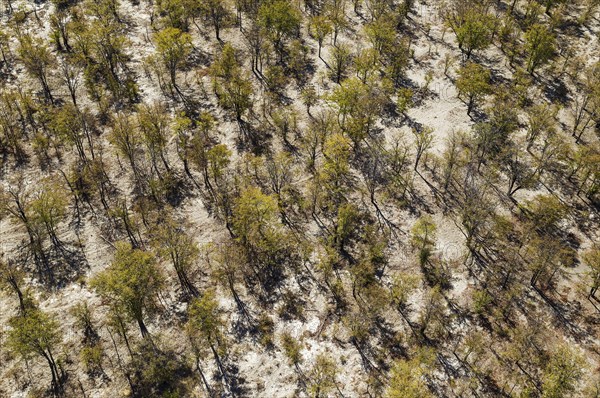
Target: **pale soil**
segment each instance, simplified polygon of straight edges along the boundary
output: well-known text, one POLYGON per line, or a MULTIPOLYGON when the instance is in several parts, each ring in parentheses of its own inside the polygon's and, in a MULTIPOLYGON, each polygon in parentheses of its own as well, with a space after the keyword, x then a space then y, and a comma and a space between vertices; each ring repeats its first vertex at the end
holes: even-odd
MULTIPOLYGON (((435 135, 433 153, 439 155, 443 150, 446 137, 453 132, 468 131, 474 122, 466 115, 466 106, 457 97, 457 92, 451 80, 443 75, 443 60, 447 53, 458 62, 460 56, 451 32, 446 32, 442 41, 441 22, 432 6, 418 5, 418 15, 411 16, 415 23, 432 25, 429 33, 435 44, 422 31, 414 32, 419 38, 412 43, 418 63, 411 63, 407 76, 416 86, 424 87, 426 71, 434 70, 434 77, 428 88, 432 93, 422 105, 409 111, 409 117, 418 123, 432 128, 435 135)), ((314 290, 310 297, 305 297, 305 321, 281 321, 274 313, 275 337, 285 330, 302 340, 304 362, 301 368, 309 369, 318 353, 326 352, 340 365, 339 386, 345 397, 365 396, 365 386, 360 356, 343 331, 330 324, 320 330, 330 307, 321 293, 314 290)), ((111 383, 90 380, 81 370, 76 356, 81 337, 68 310, 85 299, 95 310, 95 319, 100 319, 105 312, 98 299, 83 283, 74 282, 62 289, 37 295, 41 307, 57 316, 65 333, 64 357, 70 359, 64 367, 84 385, 88 397, 109 398, 125 395, 128 385, 116 366, 106 366, 111 383)), ((302 396, 296 381, 296 372, 279 349, 266 350, 250 337, 235 341, 233 357, 251 397, 289 397, 302 396)), ((145 103, 165 99, 155 83, 146 77, 139 66, 142 59, 152 53, 152 46, 145 37, 149 22, 149 12, 144 5, 135 7, 124 1, 121 6, 121 13, 136 24, 134 30, 129 36, 132 41, 130 52, 133 56, 132 68, 138 72, 138 81, 145 103)), ((0 356, 0 396, 15 398, 27 397, 27 388, 42 388, 50 384, 46 370, 38 360, 31 361, 26 373, 24 361, 0 356)), ((441 257, 450 262, 459 261, 464 254, 464 238, 449 215, 442 215, 422 181, 414 182, 436 211, 433 218, 438 227, 438 247, 441 257)), ((201 248, 225 235, 225 229, 208 214, 200 198, 188 198, 178 211, 192 225, 189 231, 201 248)), ((100 230, 93 220, 86 220, 80 233, 89 267, 85 273, 86 279, 102 270, 110 263, 112 248, 100 237, 100 230)), ((172 319, 163 316, 149 324, 150 332, 177 352, 184 352, 187 343, 172 319)), ((407 250, 407 234, 401 234, 390 255, 390 270, 416 270, 414 254, 407 250)), ((464 267, 459 264, 454 269, 452 288, 448 295, 462 305, 467 304, 471 283, 464 267)), ((9 256, 24 236, 23 232, 5 219, 0 221, 1 252, 9 256)), ((565 296, 575 299, 574 293, 586 269, 581 265, 568 271, 569 275, 559 289, 565 296)), ((128 192, 127 176, 119 171, 115 157, 106 150, 105 155, 111 167, 111 178, 122 192, 128 192)), ((8 318, 15 314, 16 303, 12 297, 0 296, 0 324, 5 332, 8 318)), ((222 121, 219 126, 222 142, 235 149, 237 127, 234 122, 222 121)), ((574 45, 587 52, 590 58, 597 57, 597 36, 589 32, 574 45)), ((594 346, 599 342, 597 329, 593 339, 579 343, 593 367, 598 365, 600 359, 594 346)), ((417 217, 413 213, 391 213, 392 220, 408 233, 417 217)), ((226 311, 226 317, 233 320, 238 316, 235 304, 226 292, 220 292, 220 302, 226 311)), ((99 324, 109 363, 116 364, 116 355, 105 326, 99 324)), ((184 313, 185 307, 173 294, 163 297, 165 308, 175 313, 184 313)), ((224 39, 243 49, 240 33, 235 29, 229 29, 222 34, 224 39)), ((412 139, 409 127, 384 127, 385 136, 390 137, 401 131, 407 140, 412 139)), ((324 64, 317 58, 315 42, 308 41, 313 50, 312 57, 317 70, 315 81, 324 70, 324 64)), ((488 63, 499 66, 500 51, 493 48, 486 54, 488 63)), ((195 37, 195 45, 213 54, 214 50, 204 38, 195 37)), ((597 230, 594 235, 587 236, 579 234, 585 248, 598 239, 597 230)), ((201 287, 207 287, 213 282, 201 272, 195 277, 201 287)), ((74 235, 65 224, 61 228, 65 239, 74 239, 74 235)), ((515 196, 520 200, 532 197, 534 192, 521 191, 515 196)), ((418 295, 411 302, 415 314, 422 305, 418 295)), ((43 29, 32 27, 40 35, 47 35, 50 29, 46 23, 43 29)), ((217 371, 211 361, 206 361, 205 367, 209 374, 217 371)), ((38 14, 42 20, 51 6, 46 3, 38 14)), ((582 311, 590 312, 589 304, 581 301, 582 311)), ((222 120, 225 113, 215 107, 215 114, 222 120)), ((390 314, 390 321, 401 323, 396 314, 390 314)), ((174 164, 177 156, 171 147, 170 159, 174 164)), ((204 77, 204 86, 210 92, 210 80, 204 77)), ((196 79, 186 75, 185 79, 191 86, 196 79)), ((565 124, 569 124, 568 113, 562 112, 565 124)), ((196 388, 197 396, 204 396, 204 389, 196 388)), ((38 172, 28 173, 27 177, 33 180, 38 172)), ((176 277, 171 274, 171 284, 176 285, 176 277)), ((119 346, 120 355, 126 356, 124 348, 119 346)), ((291 281, 289 289, 299 291, 291 281)), ((548 319, 552 318, 552 310, 548 308, 548 319)), ((448 75, 455 77, 453 66, 448 75)), ((508 74, 502 67, 497 73, 508 74)), ((313 225, 306 230, 318 231, 313 225)), ((323 58, 329 52, 324 47, 323 58)))

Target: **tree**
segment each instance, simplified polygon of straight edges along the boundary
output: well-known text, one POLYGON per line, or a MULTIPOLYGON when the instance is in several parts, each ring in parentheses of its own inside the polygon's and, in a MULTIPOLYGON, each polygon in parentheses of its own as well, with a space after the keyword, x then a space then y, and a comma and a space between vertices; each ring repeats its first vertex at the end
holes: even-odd
POLYGON ((95 155, 92 135, 94 127, 94 121, 93 116, 89 110, 80 111, 76 105, 66 104, 56 110, 51 119, 49 125, 50 130, 63 142, 75 146, 80 162, 86 163, 88 159, 88 151, 92 159, 95 155))
POLYGON ((307 112, 310 116, 311 115, 310 111, 311 107, 315 105, 318 102, 319 98, 318 94, 313 85, 309 85, 302 90, 300 94, 301 96, 302 102, 306 107, 307 112))
POLYGON ((311 36, 317 41, 318 45, 318 56, 322 61, 321 53, 323 42, 327 36, 331 34, 332 30, 332 24, 325 16, 319 15, 311 18, 309 25, 309 32, 311 36))
POLYGON ((350 157, 352 153, 352 141, 348 138, 341 134, 335 134, 329 135, 323 145, 323 154, 325 158, 319 176, 327 188, 326 195, 332 199, 334 205, 341 203, 347 192, 348 186, 350 179, 350 157))
POLYGON ((335 87, 333 91, 327 98, 337 109, 339 124, 341 128, 353 141, 356 146, 368 137, 372 129, 381 113, 384 106, 387 101, 387 98, 380 88, 373 84, 366 84, 355 77, 344 80, 338 87, 335 87))
POLYGON ((281 336, 281 344, 284 351, 291 365, 298 367, 303 360, 302 355, 302 350, 300 342, 296 339, 288 332, 284 332, 281 336))
POLYGON ((501 155, 499 161, 502 170, 508 175, 509 181, 508 188, 506 192, 509 197, 512 197, 518 190, 534 188, 538 180, 538 169, 531 168, 524 157, 523 149, 518 145, 510 145, 501 155))
POLYGON ((193 238, 185 232, 184 228, 172 218, 167 218, 158 225, 154 239, 154 243, 157 248, 160 255, 169 258, 175 270, 181 286, 185 294, 189 294, 193 296, 198 296, 199 292, 189 278, 189 274, 198 258, 199 254, 199 250, 193 238))
POLYGON ((66 218, 66 213, 68 202, 65 192, 64 186, 55 180, 51 179, 47 179, 34 191, 28 207, 29 220, 38 225, 44 229, 48 237, 56 249, 62 249, 62 243, 57 234, 57 225, 66 218))
POLYGON ((134 175, 138 180, 140 175, 140 170, 138 166, 138 155, 141 138, 138 130, 134 127, 133 120, 131 115, 120 112, 115 114, 112 120, 110 133, 108 138, 110 143, 116 148, 118 153, 126 157, 134 175))
POLYGON ((597 291, 600 286, 600 246, 595 245, 590 249, 583 254, 583 261, 590 269, 588 273, 590 281, 589 284, 590 290, 588 298, 593 298, 597 299, 595 295, 597 291))
POLYGON ((533 227, 542 233, 549 233, 558 228, 560 223, 564 220, 567 215, 568 208, 554 195, 543 195, 541 194, 526 203, 525 211, 533 227))
POLYGON ((137 118, 137 126, 141 135, 140 139, 146 148, 150 158, 153 168, 157 175, 161 178, 161 172, 159 168, 159 160, 166 171, 171 171, 166 156, 166 149, 170 135, 170 124, 171 120, 170 115, 164 104, 156 102, 150 105, 143 104, 138 107, 137 118))
POLYGON ((337 47, 337 39, 340 32, 348 27, 349 24, 345 13, 346 0, 334 0, 327 3, 324 7, 323 14, 332 22, 333 28, 333 45, 337 47))
POLYGON ((555 50, 555 38, 552 32, 548 28, 547 26, 540 24, 534 24, 525 34, 527 58, 527 70, 532 76, 537 68, 545 64, 554 56, 555 50))
POLYGON ((263 194, 260 189, 256 187, 250 187, 243 190, 235 202, 233 212, 233 227, 238 240, 241 244, 249 249, 252 254, 261 257, 261 255, 272 255, 283 246, 282 237, 282 226, 278 217, 279 211, 276 196, 263 194))
POLYGON ((565 0, 542 0, 541 3, 541 4, 545 5, 545 12, 546 14, 550 14, 551 9, 556 6, 560 4, 563 4, 567 1, 565 0))
POLYGON ((155 34, 154 41, 157 51, 157 55, 169 73, 170 81, 171 85, 177 92, 181 96, 183 96, 177 84, 176 77, 177 70, 184 64, 192 49, 192 40, 190 35, 181 31, 176 28, 168 27, 155 34))
POLYGON ((562 268, 571 267, 575 260, 575 254, 572 248, 568 247, 565 243, 558 240, 558 239, 546 236, 536 237, 529 242, 526 253, 530 261, 529 267, 531 271, 530 285, 537 291, 541 293, 552 288, 554 277, 559 274, 562 268))
POLYGON ((59 328, 59 324, 54 317, 36 308, 32 308, 27 310, 24 314, 11 318, 8 323, 11 329, 8 332, 6 344, 10 350, 27 360, 33 355, 38 355, 46 360, 51 371, 52 379, 51 385, 54 394, 58 394, 61 389, 62 375, 62 370, 60 370, 54 355, 62 341, 62 335, 59 328))
POLYGON ((473 52, 486 49, 492 43, 492 34, 495 27, 495 21, 493 16, 487 13, 484 8, 470 1, 457 1, 454 8, 446 17, 447 23, 454 32, 456 36, 459 48, 465 55, 466 59, 470 59, 473 52))
POLYGON ((43 245, 46 238, 45 230, 42 225, 34 222, 30 218, 29 204, 31 193, 24 188, 21 178, 10 185, 6 192, 0 191, 3 194, 0 201, 2 214, 7 214, 15 221, 22 224, 25 228, 28 236, 29 241, 27 247, 33 256, 34 262, 40 274, 44 276, 44 270, 52 282, 53 275, 50 268, 48 255, 44 249, 43 245))
POLYGON ((445 338, 445 331, 448 324, 448 315, 446 312, 445 301, 439 285, 430 289, 425 296, 425 304, 419 315, 419 334, 422 339, 427 340, 431 338, 445 338))
POLYGON ((130 244, 123 242, 118 242, 114 259, 108 268, 98 274, 91 280, 90 285, 102 298, 108 301, 113 311, 124 315, 137 322, 143 337, 150 337, 144 321, 147 313, 151 313, 154 309, 155 299, 158 292, 163 285, 163 277, 152 253, 138 249, 133 249, 130 244))
POLYGON ((309 383, 308 388, 309 393, 315 398, 328 397, 333 390, 337 387, 337 382, 336 378, 338 371, 338 367, 328 354, 324 353, 320 353, 316 358, 312 368, 310 370, 308 376, 309 383))
POLYGON ((215 36, 218 41, 221 41, 220 34, 220 30, 229 18, 232 17, 229 2, 226 0, 208 0, 196 2, 197 6, 197 11, 203 19, 211 23, 215 31, 215 36))
POLYGON ((395 275, 390 288, 390 295, 391 301, 396 307, 398 311, 408 325, 412 330, 412 323, 408 317, 409 298, 417 289, 419 287, 420 279, 417 274, 405 272, 395 275))
POLYGON ((19 303, 19 308, 23 316, 27 309, 33 305, 32 300, 28 290, 23 291, 25 272, 14 264, 0 260, 0 290, 8 290, 13 292, 17 296, 19 303))
POLYGON ((340 84, 346 74, 348 69, 352 62, 352 53, 350 48, 346 43, 341 43, 337 46, 334 46, 331 52, 330 60, 329 62, 331 70, 331 77, 336 83, 340 84))
POLYGON ((411 241, 412 245, 419 250, 419 258, 421 266, 425 265, 429 260, 432 254, 436 240, 436 226, 430 216, 422 216, 417 221, 413 227, 411 241))
POLYGON ((542 398, 564 398, 571 397, 577 390, 577 385, 584 373, 582 369, 584 365, 584 359, 566 345, 562 344, 552 354, 543 374, 542 394, 542 398))
POLYGON ((223 330, 226 324, 222 317, 220 308, 213 290, 206 290, 200 298, 195 298, 188 307, 188 321, 186 325, 186 332, 191 342, 196 358, 198 370, 201 372, 199 364, 200 359, 203 355, 206 345, 210 348, 215 361, 224 380, 228 384, 227 375, 221 357, 226 353, 227 347, 223 330))
POLYGON ((472 111, 477 104, 484 96, 490 92, 490 71, 486 68, 478 64, 471 62, 469 62, 458 71, 458 76, 456 83, 459 93, 459 97, 463 97, 463 98, 467 105, 467 114, 470 115, 472 111))
POLYGON ((18 54, 25 67, 26 71, 33 77, 39 80, 42 87, 45 99, 52 104, 54 100, 49 84, 49 74, 53 69, 56 60, 41 39, 32 37, 28 34, 20 37, 19 42, 18 54))
POLYGON ((138 97, 138 88, 128 65, 131 57, 125 50, 131 47, 130 42, 124 34, 123 24, 115 16, 114 4, 105 4, 108 2, 99 2, 90 4, 90 13, 96 12, 96 17, 90 20, 80 19, 76 22, 78 27, 74 31, 73 49, 75 53, 80 55, 81 61, 84 65, 84 83, 91 97, 96 101, 100 101, 104 94, 104 89, 108 89, 115 100, 132 102, 138 97), (95 5, 99 9, 94 9, 95 5))
POLYGON ((527 137, 526 135, 527 143, 527 150, 530 150, 536 141, 542 134, 553 135, 556 131, 556 119, 558 112, 558 108, 547 104, 538 104, 527 109, 528 122, 527 137))
POLYGON ((242 121, 242 117, 245 112, 253 107, 251 98, 253 91, 252 83, 243 71, 241 64, 237 59, 235 53, 235 49, 228 43, 224 45, 221 55, 213 63, 210 68, 210 73, 213 79, 213 87, 220 103, 225 109, 233 109, 238 123, 242 121))
POLYGON ((425 125, 419 132, 416 128, 411 130, 415 138, 416 154, 415 158, 414 171, 417 171, 419 163, 422 157, 430 148, 433 142, 433 130, 425 125))
POLYGON ((423 375, 427 373, 431 360, 424 360, 418 357, 408 360, 399 360, 394 363, 391 373, 389 384, 384 396, 387 398, 433 398, 434 396, 428 389, 426 384, 423 379, 423 375))
POLYGON ((102 364, 102 360, 105 354, 100 340, 100 336, 97 329, 92 320, 92 312, 86 301, 82 303, 78 303, 72 308, 71 312, 76 319, 76 326, 81 329, 83 335, 82 344, 83 346, 80 353, 80 358, 87 372, 90 376, 95 375, 100 375, 105 374, 102 364))
POLYGON ((396 37, 397 33, 394 25, 394 21, 386 16, 386 17, 376 19, 365 26, 365 33, 371 44, 373 49, 380 55, 384 55, 388 51, 389 51, 396 41, 396 37))
POLYGON ((60 64, 61 78, 63 82, 67 87, 69 91, 73 105, 77 106, 77 90, 80 85, 81 77, 82 67, 75 62, 75 59, 66 56, 60 64))
POLYGON ((298 9, 291 2, 283 0, 269 0, 262 3, 258 11, 257 22, 266 32, 269 37, 282 58, 283 54, 283 48, 285 39, 289 38, 299 33, 301 19, 301 15, 298 9))

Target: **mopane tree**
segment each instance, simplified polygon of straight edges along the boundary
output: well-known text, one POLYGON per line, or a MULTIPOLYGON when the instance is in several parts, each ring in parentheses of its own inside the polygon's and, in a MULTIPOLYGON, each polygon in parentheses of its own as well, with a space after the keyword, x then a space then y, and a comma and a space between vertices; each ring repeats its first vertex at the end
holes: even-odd
POLYGON ((267 0, 262 3, 258 11, 258 23, 266 32, 282 59, 285 40, 298 34, 300 29, 301 15, 299 11, 292 2, 281 0, 267 0))
POLYGON ((169 27, 160 31, 155 35, 154 40, 156 46, 157 56, 167 71, 169 76, 171 87, 181 96, 183 96, 177 82, 176 76, 178 69, 183 66, 192 49, 192 43, 191 36, 187 33, 185 33, 175 28, 169 27))
POLYGON ((433 398, 434 396, 428 389, 423 376, 427 373, 427 369, 431 367, 431 359, 421 358, 418 356, 409 360, 400 360, 396 361, 391 371, 391 375, 388 388, 385 393, 385 398, 433 398))
POLYGON ((330 35, 333 29, 330 21, 326 17, 319 15, 312 18, 309 23, 309 34, 317 41, 318 47, 318 57, 322 60, 321 56, 321 52, 325 38, 330 35))
POLYGON ((200 359, 204 356, 204 352, 209 348, 214 358, 220 373, 227 385, 228 377, 223 362, 222 358, 227 352, 227 344, 223 331, 226 325, 217 301, 214 291, 208 290, 203 293, 201 297, 194 299, 188 307, 188 321, 186 325, 186 332, 192 345, 195 354, 197 368, 209 389, 208 384, 200 366, 200 359))
POLYGON ((137 323, 143 337, 150 337, 144 321, 148 313, 152 313, 155 309, 156 296, 163 285, 163 277, 152 253, 138 249, 134 249, 127 243, 118 241, 114 259, 107 269, 98 274, 91 280, 90 285, 107 303, 113 311, 123 315, 137 323))
POLYGON ((597 291, 600 286, 600 247, 596 245, 590 249, 583 254, 583 262, 591 269, 588 271, 589 279, 589 286, 590 290, 587 298, 593 298, 597 300, 596 295, 597 291))
POLYGON ((252 266, 255 276, 264 287, 270 286, 272 276, 275 280, 282 271, 281 267, 285 262, 290 260, 287 250, 288 240, 279 217, 280 213, 275 195, 266 195, 258 187, 248 187, 241 192, 234 204, 233 211, 233 230, 240 244, 245 248, 248 260, 252 266))
POLYGON ((237 121, 241 123, 243 114, 252 107, 252 103, 251 99, 253 91, 253 87, 251 82, 242 68, 241 64, 236 57, 235 50, 228 42, 223 48, 221 54, 213 63, 210 68, 210 73, 213 80, 213 88, 219 100, 220 105, 224 108, 233 110, 237 121))
POLYGON ((171 131, 170 126, 171 118, 164 104, 156 102, 149 105, 144 104, 138 107, 137 120, 137 126, 141 135, 141 141, 145 147, 151 161, 152 167, 159 178, 163 178, 160 165, 168 172, 170 168, 167 158, 167 146, 171 131))
POLYGON ((33 77, 38 80, 42 88, 45 99, 50 102, 54 100, 49 83, 50 74, 56 62, 55 58, 41 39, 32 37, 30 34, 20 36, 19 41, 18 54, 25 67, 26 71, 33 77))
POLYGON ((51 383, 53 394, 60 394, 63 373, 59 366, 55 357, 56 353, 62 341, 62 334, 60 330, 58 321, 52 316, 36 308, 32 308, 27 310, 24 314, 11 318, 8 323, 10 327, 7 337, 6 345, 11 351, 27 360, 34 356, 39 356, 46 360, 51 372, 52 379, 51 383))
POLYGON ((221 41, 220 32, 223 27, 233 15, 230 6, 229 1, 225 0, 207 0, 203 1, 195 2, 197 9, 196 11, 204 21, 210 22, 215 32, 215 36, 218 41, 221 41))
POLYGON ((349 45, 345 43, 341 43, 338 45, 333 47, 328 64, 329 64, 331 77, 335 82, 339 84, 347 74, 348 70, 352 63, 352 53, 351 49, 349 45))
POLYGON ((340 86, 335 88, 327 98, 337 110, 339 124, 342 130, 347 133, 357 146, 368 137, 373 127, 377 121, 387 100, 386 96, 378 86, 374 83, 370 85, 362 82, 357 78, 350 78, 343 81, 340 86))
POLYGON ((339 369, 335 362, 330 357, 327 353, 322 353, 317 356, 313 365, 309 372, 308 377, 309 382, 308 387, 308 391, 314 398, 321 398, 329 396, 337 387, 337 376, 339 369))
POLYGON ((446 16, 447 23, 453 31, 455 33, 459 48, 464 54, 467 60, 470 59, 473 52, 480 50, 484 50, 492 43, 492 35, 495 28, 495 24, 494 17, 488 13, 485 6, 481 5, 474 1, 465 1, 461 0, 456 2, 446 16))
POLYGON ((185 232, 181 225, 172 218, 167 218, 157 226, 156 232, 153 240, 161 256, 168 258, 174 267, 182 289, 185 293, 194 296, 198 296, 199 292, 190 279, 189 275, 199 256, 199 250, 193 238, 185 232))
POLYGON ((352 153, 352 141, 344 135, 337 133, 327 137, 323 145, 323 151, 324 161, 318 171, 319 182, 322 182, 327 189, 323 193, 334 211, 338 205, 344 201, 351 181, 350 160, 352 153))
POLYGON ((534 24, 525 34, 527 56, 527 71, 532 75, 541 66, 551 60, 555 52, 555 38, 552 32, 548 28, 547 26, 540 24, 534 24))
POLYGON ((22 315, 33 304, 28 290, 24 285, 25 272, 15 264, 9 261, 4 261, 0 260, 0 291, 4 290, 13 293, 17 296, 19 303, 19 308, 22 315))
POLYGON ((579 355, 566 345, 561 345, 553 352, 550 360, 547 364, 543 374, 542 398, 565 398, 573 396, 577 390, 576 388, 583 375, 584 361, 579 355))
POLYGON ((491 75, 489 70, 478 64, 469 62, 458 71, 458 77, 456 81, 456 85, 459 91, 459 95, 467 105, 467 114, 470 115, 474 108, 490 91, 490 81, 491 75))

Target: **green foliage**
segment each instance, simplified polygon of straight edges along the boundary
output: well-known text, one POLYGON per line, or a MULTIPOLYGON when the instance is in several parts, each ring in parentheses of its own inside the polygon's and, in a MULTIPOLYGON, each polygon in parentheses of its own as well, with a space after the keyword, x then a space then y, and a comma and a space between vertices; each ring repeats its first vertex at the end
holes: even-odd
POLYGON ((374 84, 372 85, 366 84, 357 78, 350 78, 343 81, 340 86, 336 87, 333 91, 327 98, 335 107, 338 111, 338 118, 340 126, 345 133, 357 144, 364 140, 369 134, 381 113, 384 106, 388 99, 379 87, 374 84))
POLYGON ((45 357, 50 355, 62 342, 62 334, 60 330, 58 321, 52 316, 36 308, 26 311, 24 315, 11 318, 8 323, 10 327, 7 337, 7 347, 18 355, 28 358, 33 354, 39 355, 45 357))
POLYGON ((350 157, 352 153, 352 141, 348 138, 341 134, 336 133, 328 136, 323 146, 323 154, 325 158, 322 166, 320 170, 320 177, 329 190, 326 193, 334 203, 339 203, 343 199, 346 192, 350 176, 350 157))
POLYGON ((213 81, 213 86, 221 105, 226 109, 230 109, 234 110, 237 120, 241 121, 242 117, 246 111, 252 108, 252 103, 251 98, 253 91, 252 83, 242 71, 241 64, 237 61, 234 48, 230 44, 225 44, 220 57, 215 60, 211 66, 210 71, 213 81))
POLYGON ((527 58, 527 71, 532 74, 541 66, 551 60, 555 52, 555 38, 552 32, 548 28, 547 26, 540 24, 534 24, 525 34, 527 58))
POLYGON ((391 375, 388 388, 385 393, 385 398, 433 398, 434 396, 428 389, 423 377, 427 372, 427 368, 431 365, 430 361, 417 357, 410 360, 400 360, 396 361, 391 371, 391 375))
POLYGON ((241 192, 234 205, 233 226, 239 240, 242 244, 257 253, 274 253, 282 247, 282 233, 281 224, 278 218, 278 206, 276 197, 273 195, 265 195, 258 187, 249 187, 241 192))
POLYGON ((547 232, 552 229, 558 227, 560 222, 567 216, 567 210, 565 207, 557 197, 553 195, 537 195, 534 199, 527 202, 525 207, 530 221, 535 228, 543 232, 547 232))
POLYGON ((80 359, 87 373, 92 375, 102 373, 102 364, 105 354, 101 344, 96 345, 83 347, 80 352, 80 359))
POLYGON ((584 359, 566 345, 561 345, 553 352, 544 372, 542 389, 543 391, 542 398, 564 398, 571 397, 576 392, 576 388, 583 374, 584 359))
POLYGON ((459 96, 463 98, 467 104, 468 114, 470 115, 473 109, 484 96, 489 93, 491 89, 490 82, 491 74, 488 69, 478 64, 471 62, 469 62, 458 71, 458 77, 456 81, 456 85, 459 92, 459 96))
POLYGON ((199 249, 194 239, 173 219, 167 218, 157 227, 153 242, 161 257, 169 259, 175 269, 178 279, 183 290, 187 294, 198 295, 198 291, 190 280, 189 275, 199 256, 199 249))
POLYGON ((18 54, 26 70, 30 75, 38 80, 43 90, 46 100, 52 102, 53 98, 49 83, 49 76, 56 62, 56 60, 41 39, 27 34, 19 37, 19 41, 18 54))
POLYGON ((107 269, 96 275, 90 282, 90 286, 102 297, 107 300, 112 310, 121 314, 137 322, 141 332, 145 338, 148 334, 144 321, 147 313, 152 313, 155 309, 154 305, 156 296, 163 284, 163 277, 152 253, 133 248, 127 243, 118 241, 114 259, 107 269))
POLYGON ((225 325, 214 290, 207 290, 200 297, 193 300, 188 308, 188 321, 186 328, 188 335, 197 349, 201 349, 205 346, 217 346, 224 342, 222 331, 225 325))
POLYGON ((176 28, 168 27, 155 34, 154 38, 154 42, 156 46, 157 55, 169 74, 171 83, 174 88, 177 88, 176 77, 177 70, 184 64, 192 49, 192 40, 190 35, 176 28))
POLYGON ((590 297, 593 297, 600 286, 600 247, 596 245, 584 253, 582 258, 584 263, 591 269, 588 272, 589 283, 590 289, 590 297))
POLYGON ((114 100, 132 102, 138 97, 138 87, 128 66, 131 57, 125 50, 132 47, 129 39, 124 35, 122 23, 116 18, 115 4, 109 4, 101 1, 93 4, 100 8, 90 8, 89 13, 96 14, 94 18, 77 20, 74 32, 72 43, 78 62, 84 67, 83 76, 85 85, 91 97, 101 103, 106 100, 104 90, 107 89, 113 94, 114 100))
POLYGON ((328 63, 330 66, 330 75, 333 80, 338 84, 344 79, 346 75, 348 70, 352 63, 352 52, 349 46, 343 42, 338 45, 333 47, 330 53, 331 54, 328 63))
POLYGON ((331 22, 324 16, 318 15, 311 18, 308 28, 309 30, 309 34, 317 41, 318 45, 318 56, 321 57, 321 51, 325 38, 332 33, 333 29, 331 22))
POLYGON ((337 384, 336 376, 339 370, 332 358, 326 353, 321 353, 316 358, 315 362, 310 370, 308 374, 308 386, 307 388, 310 395, 316 397, 327 397, 336 388, 337 384))
POLYGON ((390 295, 392 300, 401 310, 407 305, 410 295, 415 292, 419 285, 420 279, 417 274, 409 273, 404 272, 396 275, 394 277, 391 287, 390 295))
POLYGON ((197 7, 196 12, 200 15, 202 19, 211 23, 215 31, 215 38, 220 41, 220 32, 224 24, 227 24, 232 15, 229 2, 226 0, 206 0, 204 1, 194 2, 195 7, 197 7))
POLYGON ((58 321, 52 316, 36 308, 31 308, 21 315, 9 319, 8 324, 10 328, 8 332, 6 343, 8 349, 27 360, 35 355, 44 358, 50 368, 52 376, 52 389, 54 393, 58 393, 60 389, 62 374, 59 370, 54 354, 62 342, 63 337, 59 327, 58 321))
POLYGON ((466 58, 470 59, 473 52, 486 49, 492 43, 492 34, 495 27, 495 18, 486 11, 472 2, 458 2, 457 10, 450 13, 447 17, 447 23, 454 32, 460 49, 464 53, 466 58))
POLYGON ((419 250, 419 259, 421 266, 425 265, 429 260, 432 254, 436 239, 436 226, 430 216, 423 216, 418 219, 412 230, 411 244, 419 250))
POLYGON ((285 332, 280 336, 282 347, 291 365, 298 366, 303 360, 301 351, 302 351, 301 345, 299 341, 298 341, 288 333, 285 332))
POLYGON ((132 375, 131 380, 133 389, 132 393, 132 397, 137 398, 154 397, 161 398, 177 398, 190 396, 191 392, 185 381, 186 377, 191 376, 191 371, 186 363, 183 362, 176 352, 168 350, 162 350, 154 345, 149 341, 143 341, 137 349, 137 353, 133 358, 128 367, 128 372, 132 375))
POLYGON ((273 42, 278 51, 281 51, 284 40, 290 38, 299 32, 301 20, 301 15, 298 9, 290 2, 282 0, 269 0, 262 3, 258 11, 258 23, 266 32, 268 36, 273 42))
POLYGON ((487 307, 493 302, 493 297, 485 290, 477 290, 472 293, 473 307, 473 311, 478 314, 481 314, 485 312, 487 307))
POLYGON ((395 44, 396 42, 396 30, 392 20, 385 17, 384 18, 378 19, 370 23, 365 26, 365 33, 371 44, 378 54, 382 55, 388 53, 395 44))
POLYGON ((404 114, 408 111, 413 104, 413 99, 414 93, 412 89, 408 88, 402 88, 398 90, 397 101, 397 109, 399 113, 404 114))

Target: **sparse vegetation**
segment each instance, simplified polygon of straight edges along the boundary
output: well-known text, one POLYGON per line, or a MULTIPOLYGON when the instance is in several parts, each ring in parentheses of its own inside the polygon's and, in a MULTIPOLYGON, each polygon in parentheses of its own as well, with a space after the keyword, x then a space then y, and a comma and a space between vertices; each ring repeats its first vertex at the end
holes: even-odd
POLYGON ((597 0, 198 0, 59 0, 30 2, 9 0, 0 5, 0 397, 187 397, 590 398, 599 396, 600 250, 600 66, 597 60, 600 4, 597 0))

